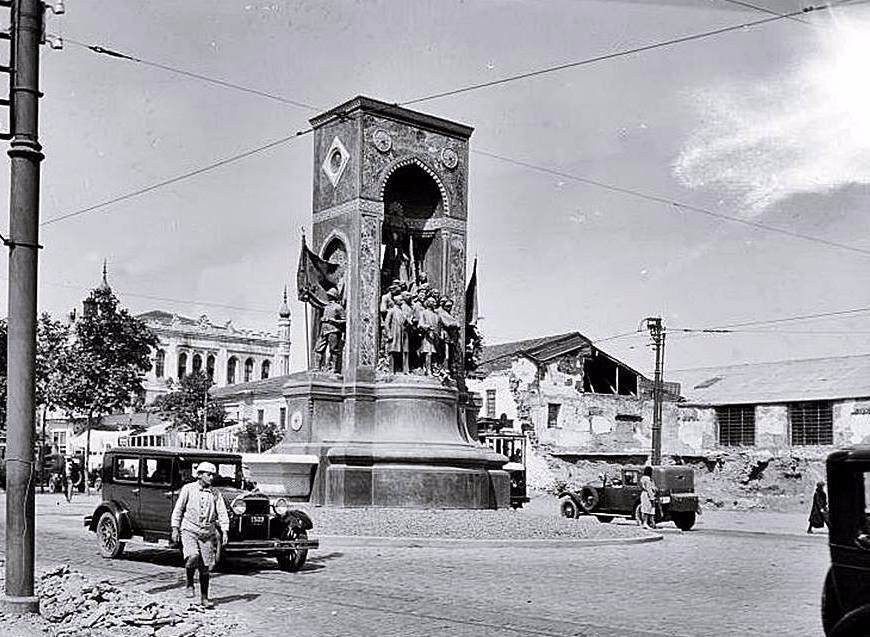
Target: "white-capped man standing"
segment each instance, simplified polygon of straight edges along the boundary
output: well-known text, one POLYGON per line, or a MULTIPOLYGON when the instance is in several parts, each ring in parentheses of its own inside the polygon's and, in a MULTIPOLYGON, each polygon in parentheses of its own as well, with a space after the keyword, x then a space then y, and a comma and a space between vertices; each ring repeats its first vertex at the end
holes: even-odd
POLYGON ((211 487, 216 471, 214 464, 206 461, 199 463, 196 468, 197 480, 183 486, 172 513, 171 522, 172 531, 171 538, 174 543, 181 542, 184 556, 186 573, 186 596, 194 599, 194 573, 199 570, 201 605, 206 608, 213 608, 214 604, 209 600, 209 569, 214 566, 218 542, 226 540, 229 527, 229 518, 223 496, 216 490, 211 487))

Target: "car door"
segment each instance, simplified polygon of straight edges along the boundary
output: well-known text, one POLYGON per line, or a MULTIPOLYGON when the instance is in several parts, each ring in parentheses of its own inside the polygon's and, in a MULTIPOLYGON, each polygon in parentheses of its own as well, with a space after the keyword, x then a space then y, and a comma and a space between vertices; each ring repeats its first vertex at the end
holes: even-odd
POLYGON ((143 454, 141 460, 141 484, 139 516, 142 528, 149 533, 169 537, 171 527, 170 520, 176 492, 172 487, 173 467, 173 457, 168 455, 148 454, 143 454))
POLYGON ((112 499, 120 505, 127 513, 132 530, 138 533, 141 527, 139 523, 140 486, 139 479, 140 459, 137 454, 128 454, 120 453, 113 458, 111 469, 112 473, 112 499))
POLYGON ((633 515, 635 504, 639 501, 641 489, 640 484, 640 472, 636 470, 632 469, 622 471, 623 486, 621 507, 623 514, 633 515))

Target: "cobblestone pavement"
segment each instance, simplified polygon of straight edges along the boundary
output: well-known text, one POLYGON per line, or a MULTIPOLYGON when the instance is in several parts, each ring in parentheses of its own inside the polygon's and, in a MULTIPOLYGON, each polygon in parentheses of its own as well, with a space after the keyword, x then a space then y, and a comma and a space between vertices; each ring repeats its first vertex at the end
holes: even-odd
MULTIPOLYGON (((826 544, 820 537, 778 534, 752 535, 703 530, 683 534, 665 528, 663 541, 647 544, 566 549, 393 548, 361 548, 313 551, 304 571, 294 574, 277 571, 272 560, 243 560, 215 578, 213 595, 222 609, 238 613, 251 628, 244 635, 271 634, 310 636, 387 636, 428 637, 434 634, 462 636, 589 635, 605 636, 678 635, 820 635, 819 596, 828 558, 826 544)), ((131 546, 124 561, 104 561, 97 556, 93 535, 81 528, 81 515, 93 505, 84 499, 71 505, 55 504, 49 495, 38 498, 38 566, 47 567, 63 561, 84 572, 148 591, 181 590, 181 560, 174 552, 131 546)))

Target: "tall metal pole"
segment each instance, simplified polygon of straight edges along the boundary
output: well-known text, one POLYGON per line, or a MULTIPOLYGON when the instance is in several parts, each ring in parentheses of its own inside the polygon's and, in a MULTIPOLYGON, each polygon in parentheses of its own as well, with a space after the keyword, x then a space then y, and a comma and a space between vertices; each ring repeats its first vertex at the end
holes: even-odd
POLYGON ((652 433, 652 447, 650 459, 650 464, 658 466, 661 462, 661 440, 662 418, 663 386, 663 364, 664 330, 660 316, 646 319, 647 327, 650 332, 655 350, 655 366, 653 396, 654 401, 652 433))
POLYGON ((207 420, 208 398, 208 388, 206 388, 204 395, 203 403, 202 434, 202 448, 205 449, 207 448, 207 420))
POLYGON ((12 0, 12 39, 11 134, 11 175, 8 295, 8 380, 7 413, 8 421, 6 466, 7 474, 5 591, 2 604, 9 613, 39 612, 39 600, 34 594, 35 468, 34 464, 36 308, 40 175, 40 162, 44 158, 38 140, 39 54, 44 8, 41 0, 12 0))

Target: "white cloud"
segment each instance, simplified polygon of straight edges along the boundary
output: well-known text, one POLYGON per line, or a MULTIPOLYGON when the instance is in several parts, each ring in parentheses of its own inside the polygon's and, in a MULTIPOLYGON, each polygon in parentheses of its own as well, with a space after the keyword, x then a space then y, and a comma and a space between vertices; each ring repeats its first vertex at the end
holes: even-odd
POLYGON ((850 22, 832 22, 819 31, 821 40, 818 54, 812 55, 812 60, 793 70, 762 83, 736 82, 698 92, 692 97, 702 115, 699 129, 692 134, 674 164, 674 173, 685 186, 692 188, 722 190, 740 200, 750 217, 794 195, 829 192, 847 185, 870 183, 870 57, 870 21, 850 22))

